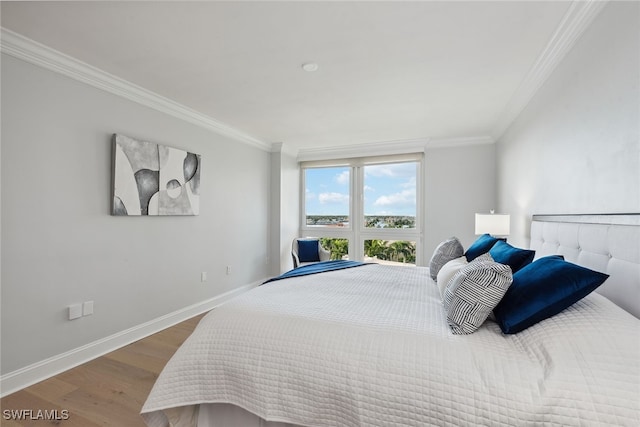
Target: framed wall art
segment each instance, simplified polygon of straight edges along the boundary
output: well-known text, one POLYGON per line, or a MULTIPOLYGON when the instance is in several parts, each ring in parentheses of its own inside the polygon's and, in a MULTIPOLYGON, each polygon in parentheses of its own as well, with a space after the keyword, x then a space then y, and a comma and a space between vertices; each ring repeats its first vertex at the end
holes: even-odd
POLYGON ((119 134, 113 134, 113 196, 112 215, 121 216, 192 215, 199 215, 201 156, 187 151, 150 142, 138 140, 119 134))

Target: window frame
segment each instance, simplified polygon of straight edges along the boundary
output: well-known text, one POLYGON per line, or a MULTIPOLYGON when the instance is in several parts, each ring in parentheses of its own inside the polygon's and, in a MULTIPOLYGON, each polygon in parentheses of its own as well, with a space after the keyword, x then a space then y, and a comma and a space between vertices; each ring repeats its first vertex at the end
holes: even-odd
POLYGON ((300 162, 301 191, 300 210, 300 236, 305 237, 313 237, 344 238, 349 240, 349 255, 350 259, 363 261, 364 257, 364 240, 396 240, 411 241, 416 243, 416 266, 424 266, 423 244, 424 212, 423 206, 424 152, 398 155, 363 157, 344 159, 300 162), (415 228, 365 228, 364 213, 364 172, 365 166, 384 164, 396 164, 399 163, 416 163, 416 209, 415 228), (349 227, 306 226, 306 170, 312 168, 321 168, 324 167, 350 167, 349 200, 349 227))

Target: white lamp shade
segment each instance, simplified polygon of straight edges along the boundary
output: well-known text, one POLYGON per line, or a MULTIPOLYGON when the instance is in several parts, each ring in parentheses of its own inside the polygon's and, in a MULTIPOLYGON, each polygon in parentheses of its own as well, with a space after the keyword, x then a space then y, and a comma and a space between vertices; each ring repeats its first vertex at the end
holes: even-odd
POLYGON ((486 233, 497 236, 508 236, 510 233, 510 214, 483 214, 475 213, 475 234, 478 235, 486 233))

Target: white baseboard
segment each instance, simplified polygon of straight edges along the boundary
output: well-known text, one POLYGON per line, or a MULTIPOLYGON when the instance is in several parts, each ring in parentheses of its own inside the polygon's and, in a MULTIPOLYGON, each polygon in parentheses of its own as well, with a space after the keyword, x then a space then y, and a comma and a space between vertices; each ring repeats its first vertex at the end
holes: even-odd
POLYGON ((205 312, 209 311, 232 298, 257 286, 265 280, 261 280, 229 291, 205 301, 200 302, 104 338, 66 352, 35 363, 4 375, 0 376, 0 398, 39 382, 113 351, 205 312))

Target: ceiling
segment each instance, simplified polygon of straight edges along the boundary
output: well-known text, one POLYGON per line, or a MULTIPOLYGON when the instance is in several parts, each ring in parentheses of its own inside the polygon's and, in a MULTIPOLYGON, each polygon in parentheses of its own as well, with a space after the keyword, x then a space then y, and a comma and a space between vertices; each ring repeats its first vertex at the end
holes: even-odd
POLYGON ((556 33, 572 3, 563 1, 469 2, 310 2, 306 1, 290 2, 1 2, 2 26, 199 112, 263 142, 280 142, 300 150, 387 141, 494 136, 507 108, 556 33), (320 67, 314 72, 304 72, 301 65, 313 61, 320 67))

